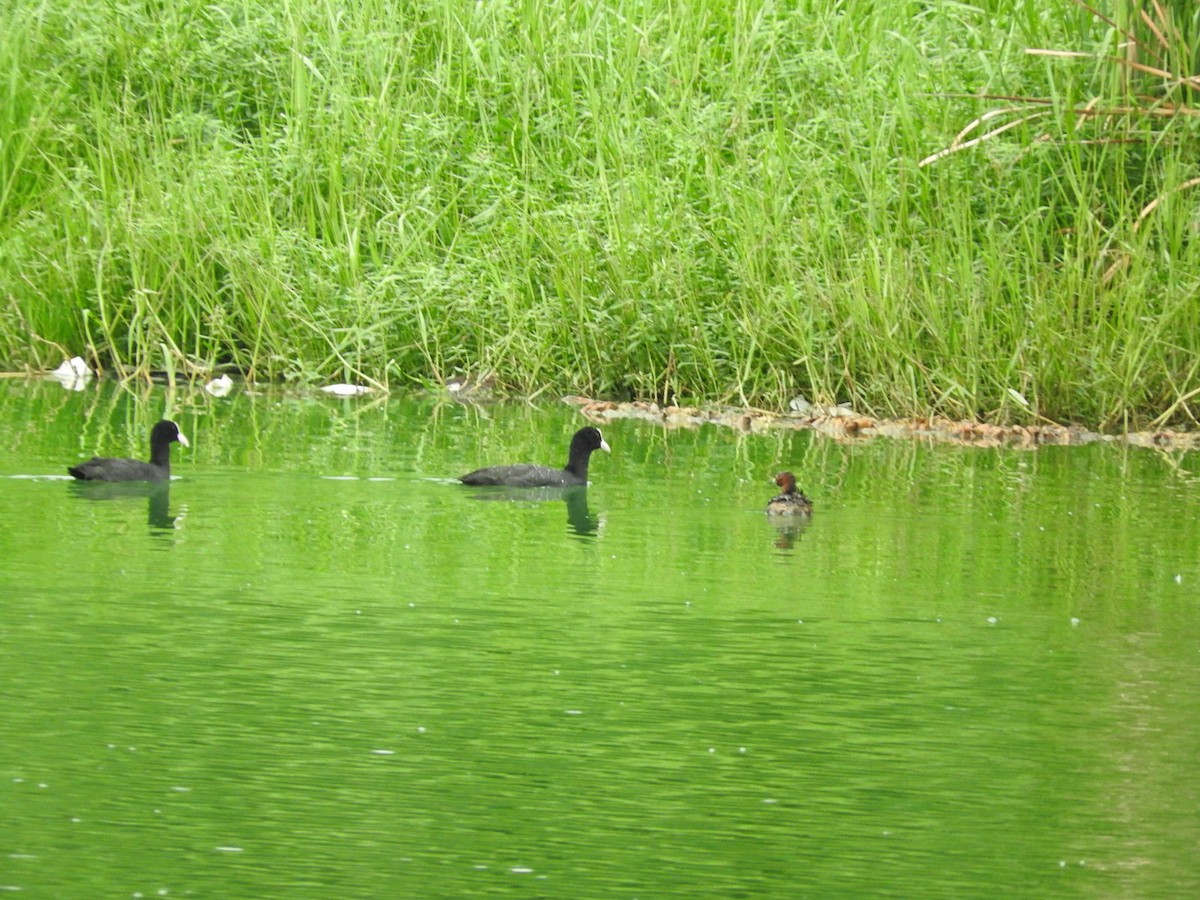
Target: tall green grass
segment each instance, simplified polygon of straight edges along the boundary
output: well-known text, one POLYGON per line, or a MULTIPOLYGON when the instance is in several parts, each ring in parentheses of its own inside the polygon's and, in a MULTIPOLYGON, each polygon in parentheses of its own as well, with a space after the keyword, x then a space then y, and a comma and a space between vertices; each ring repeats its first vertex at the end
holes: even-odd
POLYGON ((1097 86, 1094 67, 1023 54, 1028 45, 1092 50, 1116 40, 1106 23, 1065 1, 955 3, 864 0, 635 0, 590 4, 551 0, 365 0, 361 3, 12 0, 0 16, 0 366, 52 365, 67 351, 128 376, 169 365, 182 372, 229 365, 257 378, 368 380, 398 388, 462 373, 494 373, 503 386, 530 394, 549 387, 613 397, 781 405, 797 394, 882 414, 932 413, 1003 420, 1065 419, 1105 425, 1194 422, 1200 339, 1196 192, 1175 189, 1200 173, 1190 123, 1129 123, 1154 132, 1140 143, 1078 141, 1073 117, 1053 114, 922 168, 918 164, 994 103, 970 93, 1053 97, 1062 110, 1097 86), (1162 197, 1152 217, 1133 227, 1148 201, 1162 197))

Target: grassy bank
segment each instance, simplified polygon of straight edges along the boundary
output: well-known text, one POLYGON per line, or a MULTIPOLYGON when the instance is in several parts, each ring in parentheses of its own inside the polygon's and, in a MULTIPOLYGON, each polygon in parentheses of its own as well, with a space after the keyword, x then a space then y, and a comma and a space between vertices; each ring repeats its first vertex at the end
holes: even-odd
POLYGON ((972 91, 1053 98, 1063 107, 1090 91, 1111 91, 1092 64, 1025 55, 1026 46, 1094 50, 1113 40, 1109 27, 1064 0, 966 4, 865 0, 575 4, 553 0, 372 0, 341 6, 308 0, 176 3, 15 0, 0 16, 0 367, 58 364, 61 348, 118 369, 232 365, 255 377, 371 379, 395 387, 487 370, 515 391, 552 387, 604 396, 781 404, 798 394, 886 415, 930 412, 1001 420, 1046 417, 1104 426, 1191 422, 1187 396, 1200 382, 1200 250, 1193 239, 1199 193, 1180 188, 1198 173, 1195 127, 1185 120, 1124 124, 1150 141, 1096 141, 1090 123, 1052 114, 922 168, 918 164, 996 102, 961 96, 972 91), (1157 196, 1165 200, 1135 228, 1138 215, 1157 196))

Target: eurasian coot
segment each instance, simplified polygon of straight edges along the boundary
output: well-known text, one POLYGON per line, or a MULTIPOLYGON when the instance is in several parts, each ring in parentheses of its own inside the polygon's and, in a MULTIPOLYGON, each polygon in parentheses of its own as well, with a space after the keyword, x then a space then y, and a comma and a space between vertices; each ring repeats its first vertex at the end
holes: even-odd
POLYGON ((586 484, 590 454, 598 448, 607 452, 611 450, 597 428, 589 426, 579 430, 572 438, 567 465, 563 469, 530 464, 520 464, 497 466, 479 469, 461 477, 460 482, 469 485, 497 485, 515 487, 554 487, 586 484))
POLYGON ((789 472, 780 472, 775 479, 775 484, 781 488, 782 492, 769 501, 766 511, 769 515, 792 516, 811 516, 813 512, 812 502, 797 488, 793 474, 789 472))
POLYGON ((77 479, 84 480, 112 482, 137 481, 159 482, 168 480, 170 476, 170 443, 177 441, 186 447, 190 444, 173 421, 161 420, 153 428, 150 435, 151 455, 149 462, 126 458, 111 458, 95 457, 76 466, 69 467, 68 472, 77 479))

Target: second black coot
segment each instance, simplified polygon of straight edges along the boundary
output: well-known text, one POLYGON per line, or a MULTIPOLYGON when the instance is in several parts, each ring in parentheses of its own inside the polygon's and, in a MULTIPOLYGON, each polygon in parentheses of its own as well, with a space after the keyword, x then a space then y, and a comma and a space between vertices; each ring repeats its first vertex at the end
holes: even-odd
POLYGON ((152 428, 150 436, 151 454, 149 462, 126 458, 114 458, 94 457, 87 461, 68 468, 68 472, 77 479, 90 481, 121 482, 137 481, 160 482, 168 480, 170 476, 170 444, 178 440, 184 447, 190 444, 173 421, 161 420, 152 428))
POLYGON ((501 465, 479 469, 465 475, 458 479, 464 484, 476 486, 483 485, 496 485, 514 487, 562 487, 587 484, 588 467, 591 454, 598 449, 609 452, 610 448, 597 428, 589 426, 577 431, 571 441, 567 465, 560 469, 547 466, 528 464, 501 465))

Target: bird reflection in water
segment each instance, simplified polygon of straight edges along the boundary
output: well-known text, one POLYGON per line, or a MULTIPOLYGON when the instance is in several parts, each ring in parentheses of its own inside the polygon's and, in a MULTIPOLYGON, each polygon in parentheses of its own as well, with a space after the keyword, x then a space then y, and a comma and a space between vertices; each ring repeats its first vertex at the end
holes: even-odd
POLYGON ((79 499, 93 501, 115 501, 144 498, 147 502, 147 523, 151 530, 175 529, 181 516, 172 515, 170 509, 170 483, 80 481, 72 481, 70 486, 74 495, 79 499))
POLYGON ((770 520, 773 527, 774 537, 773 543, 776 548, 782 550, 792 550, 811 524, 811 519, 776 519, 770 520))
POLYGON ((594 536, 599 529, 600 519, 598 515, 591 513, 587 499, 587 485, 563 488, 562 495, 567 506, 568 522, 574 532, 582 536, 594 536))
POLYGON ((475 500, 533 503, 564 501, 567 509, 567 523, 571 532, 579 536, 594 537, 602 525, 601 517, 590 510, 587 498, 587 485, 564 487, 515 488, 507 487, 475 488, 470 497, 475 500))

